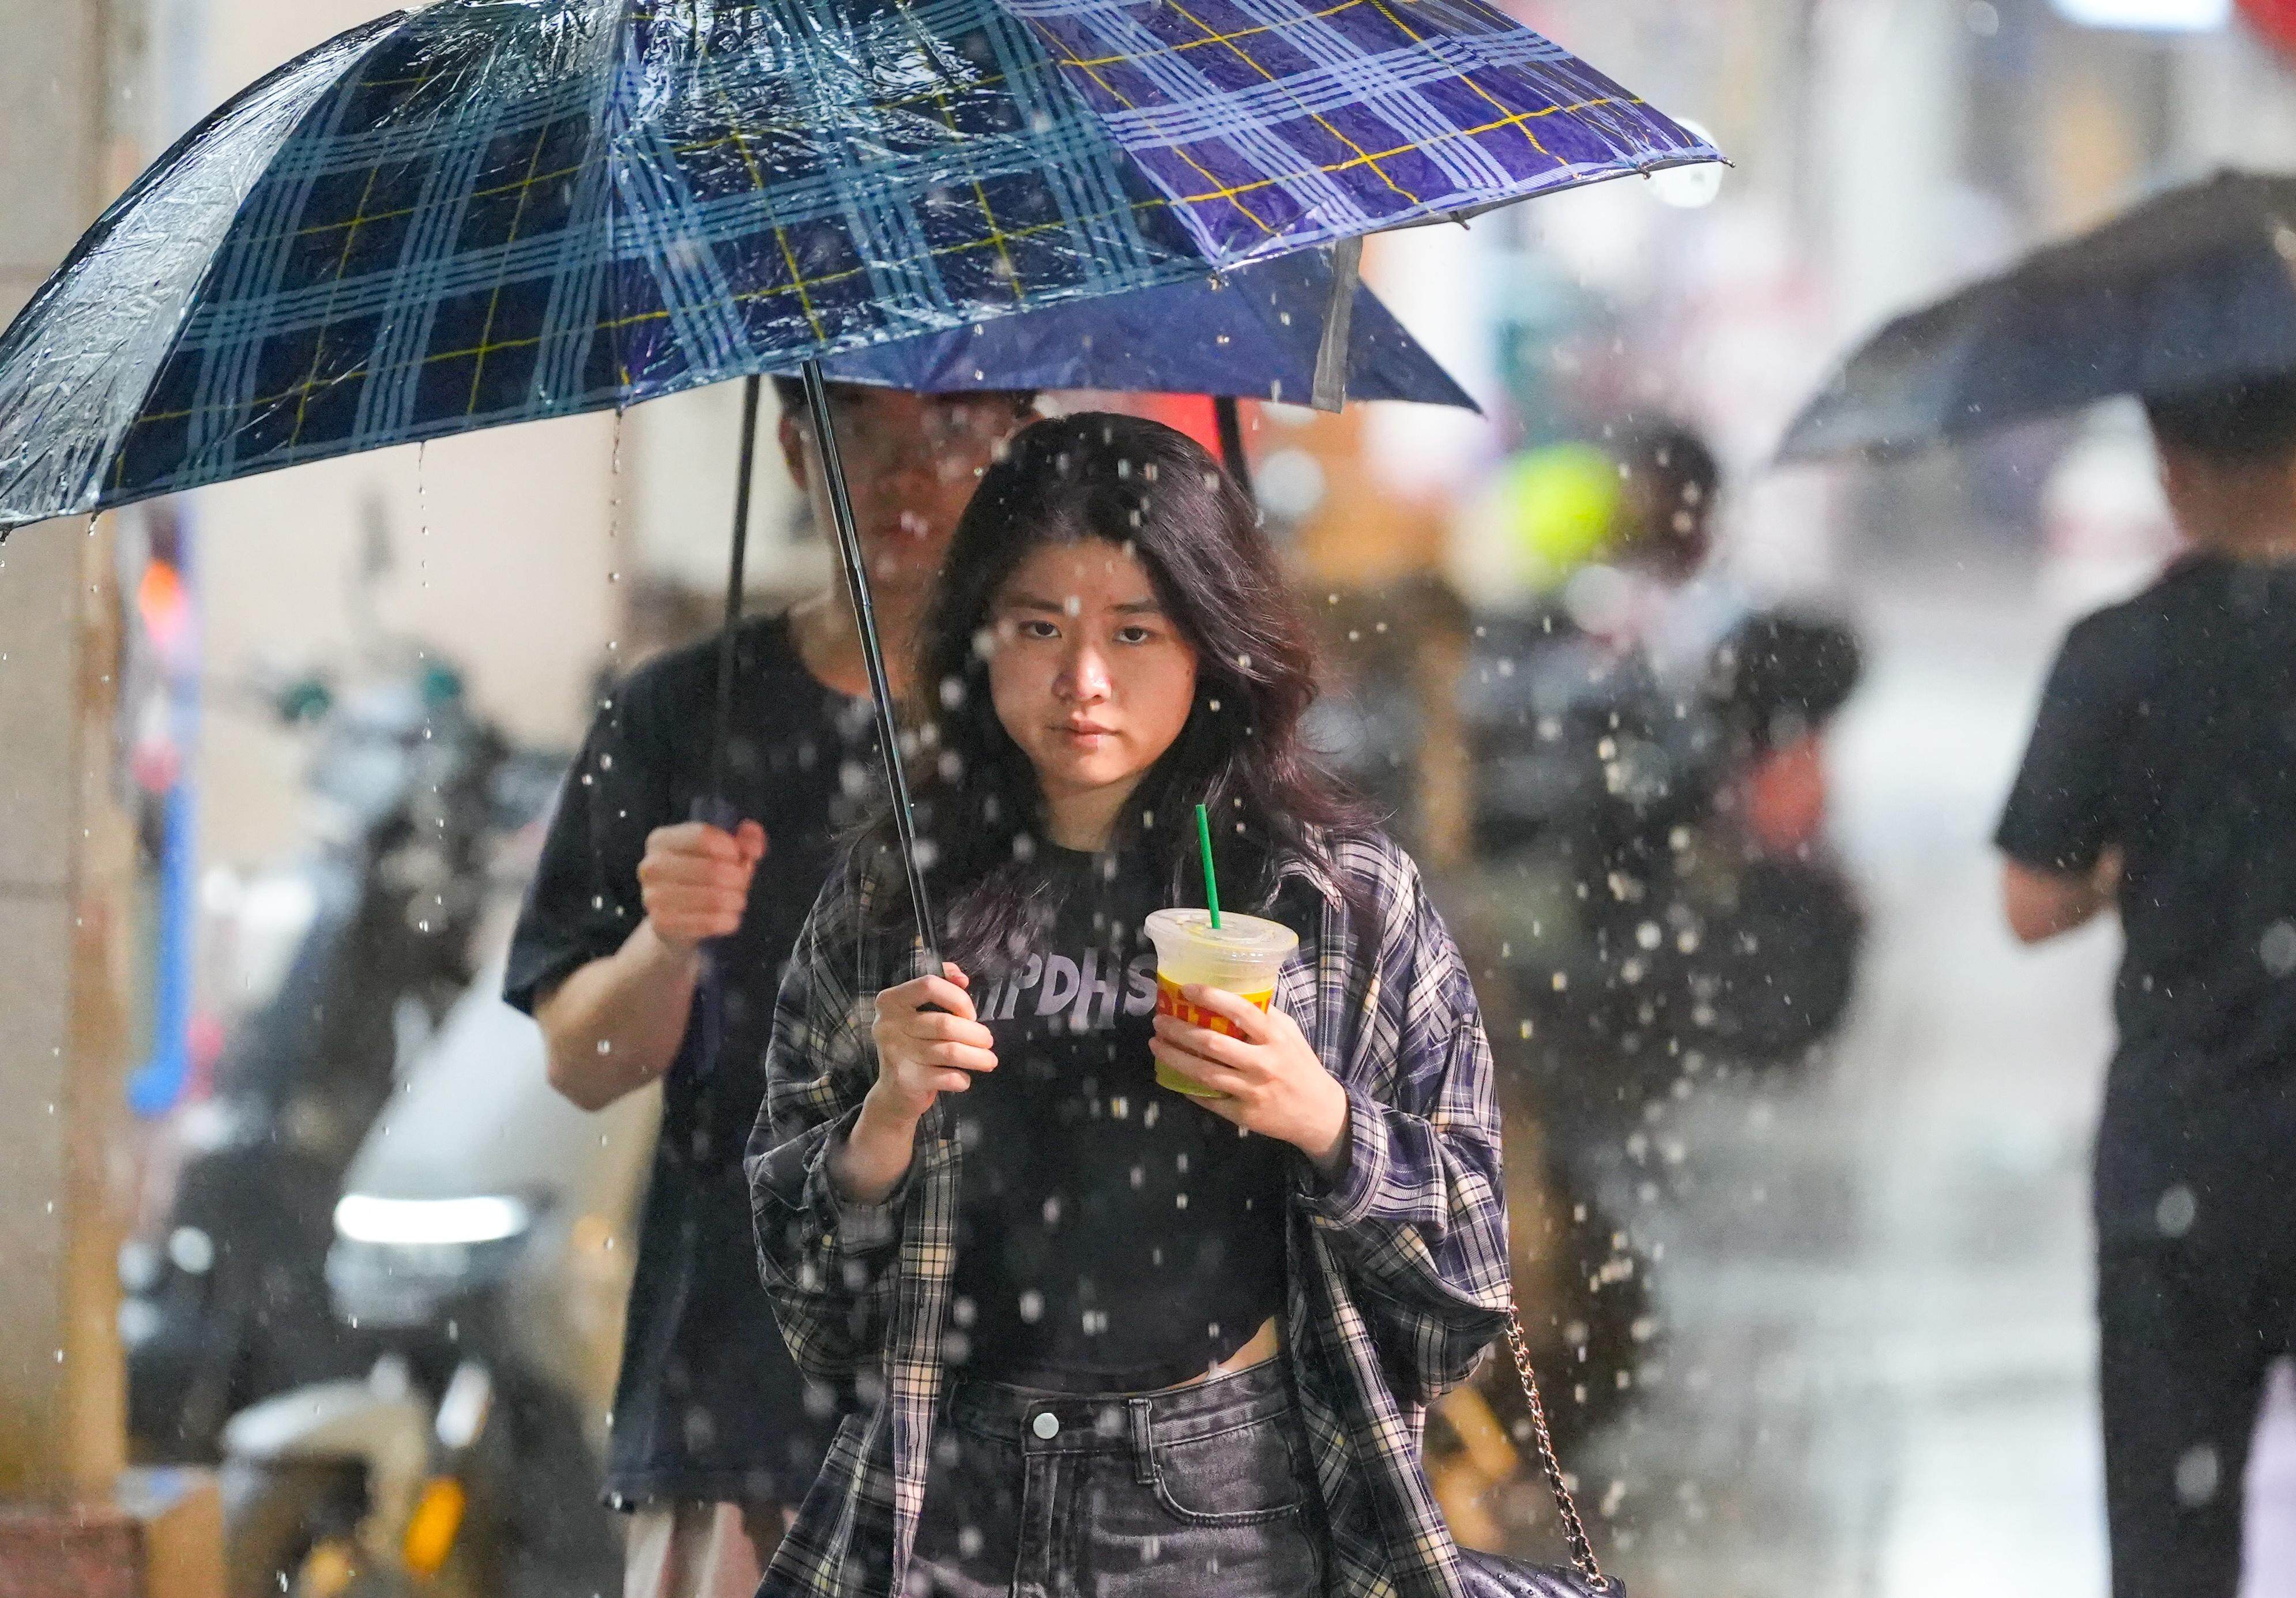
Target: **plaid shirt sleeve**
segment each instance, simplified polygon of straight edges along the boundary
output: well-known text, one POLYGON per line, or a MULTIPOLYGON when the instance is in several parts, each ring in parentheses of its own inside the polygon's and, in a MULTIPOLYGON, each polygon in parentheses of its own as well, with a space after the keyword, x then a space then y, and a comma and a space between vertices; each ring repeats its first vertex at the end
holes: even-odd
POLYGON ((878 1363, 892 1297, 906 1181, 883 1201, 865 1206, 840 1197, 829 1171, 829 1156, 849 1131, 876 1074, 876 1054, 870 1030, 878 959, 863 924, 871 894, 869 871, 856 861, 832 876, 804 926, 780 987, 766 1067, 767 1094, 745 1160, 763 1282, 797 1364, 814 1380, 843 1384, 878 1363))
POLYGON ((1464 961, 1407 857, 1396 851, 1376 860, 1377 951, 1343 1074, 1351 1107, 1349 1165, 1328 1187, 1309 1178, 1308 1211, 1356 1282, 1399 1397, 1425 1404, 1466 1378, 1505 1325, 1511 1300, 1500 1120, 1495 1096, 1492 1057, 1464 961))

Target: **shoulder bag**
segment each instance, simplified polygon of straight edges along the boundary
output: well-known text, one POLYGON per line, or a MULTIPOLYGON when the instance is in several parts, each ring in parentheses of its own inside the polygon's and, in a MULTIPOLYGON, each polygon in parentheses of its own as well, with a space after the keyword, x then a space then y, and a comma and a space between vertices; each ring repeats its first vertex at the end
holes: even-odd
POLYGON ((1571 1561, 1568 1568, 1541 1566, 1464 1548, 1459 1550, 1466 1598, 1625 1598, 1623 1585, 1603 1572, 1556 1455, 1532 1366, 1528 1342, 1518 1317, 1510 1305, 1506 1342, 1527 1401, 1539 1465, 1555 1504, 1571 1561))

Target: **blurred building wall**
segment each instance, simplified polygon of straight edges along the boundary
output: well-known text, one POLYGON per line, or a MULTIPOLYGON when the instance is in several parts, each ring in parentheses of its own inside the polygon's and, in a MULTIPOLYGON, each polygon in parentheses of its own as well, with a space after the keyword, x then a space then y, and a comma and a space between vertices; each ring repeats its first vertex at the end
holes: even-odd
MULTIPOLYGON (((702 623, 720 613, 728 559, 742 404, 741 384, 729 382, 653 402, 628 414, 624 492, 628 559, 653 592, 685 595, 688 613, 702 623)), ((778 439, 779 405, 769 385, 763 396, 748 535, 747 578, 753 604, 776 608, 792 593, 808 591, 832 579, 833 567, 827 542, 811 534, 808 507, 785 467, 778 439)))
MULTIPOLYGON (((67 1499, 107 1495, 124 1461, 124 1383, 115 1324, 120 1188, 119 1155, 131 857, 111 740, 119 636, 108 528, 54 521, 19 532, 0 548, 0 1496, 67 1499)), ((119 17, 108 5, 0 0, 0 324, 12 317, 94 214, 110 184, 111 111, 107 93, 119 17)))
MULTIPOLYGON (((1721 0, 1693 8, 1661 0, 1516 0, 1512 9, 1652 101, 1704 122, 1735 163, 1713 205, 1683 211, 1629 203, 1630 184, 1534 202, 1519 212, 1523 259, 1562 264, 1564 282, 1614 307, 1620 348, 1555 352, 1618 365, 1609 398, 1683 414, 1711 432, 1736 482, 1726 515, 1732 556, 1769 584, 1839 583, 1853 570, 1959 557, 2030 562, 2049 475, 2087 423, 2081 417, 1883 471, 1768 471, 1767 455, 1793 411, 1849 346, 1892 314, 1998 266, 2036 243, 2091 224, 2155 187, 2199 176, 2218 165, 2296 169, 2296 63, 2238 22, 2199 34, 2093 29, 2068 21, 2052 0, 1721 0)), ((1513 262, 1486 299, 1502 317, 1529 280, 1513 262)))

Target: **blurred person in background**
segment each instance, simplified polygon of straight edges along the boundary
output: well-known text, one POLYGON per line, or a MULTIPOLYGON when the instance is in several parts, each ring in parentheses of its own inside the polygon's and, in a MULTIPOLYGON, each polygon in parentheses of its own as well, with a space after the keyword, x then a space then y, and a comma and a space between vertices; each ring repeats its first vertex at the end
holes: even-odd
POLYGON ((2240 1586, 2243 1477, 2269 1362, 2288 1353, 2296 1327, 2296 1234, 2283 1206, 2296 1184, 2296 380, 2276 379, 2146 403, 2168 498, 2191 552, 2143 594, 2074 626, 2050 675, 2032 739, 1998 830, 2007 920, 2019 939, 2037 944, 2118 907, 2127 940, 2114 1004, 2120 1038, 2108 1077, 2095 1166, 2103 1420, 2115 1598, 2231 1598, 2240 1586))
POLYGON ((1702 673, 1714 648, 1751 607, 1745 594, 1711 569, 1714 513, 1721 488, 1720 465, 1702 437, 1685 424, 1663 420, 1627 429, 1608 447, 1621 477, 1622 498, 1605 563, 1634 578, 1634 591, 1626 616, 1633 637, 1664 682, 1682 680, 1702 673))
POLYGON ((1860 670, 1856 639, 1841 625, 1765 603, 1714 561, 1714 520, 1723 488, 1720 463, 1701 434, 1685 423, 1661 418, 1616 429, 1604 445, 1553 444, 1524 454, 1502 472, 1487 503, 1471 515, 1456 570, 1491 614, 1483 633, 1506 664, 1495 675, 1485 662, 1485 686, 1496 685, 1502 741, 1506 723, 1536 724, 1514 710, 1539 676, 1575 683, 1574 698, 1608 681, 1611 694, 1648 700, 1646 712, 1710 713, 1729 747, 1722 810, 1734 818, 1755 849, 1780 857, 1805 854, 1820 843, 1827 805, 1823 725, 1846 701, 1860 670))
POLYGON ((1827 805, 1823 725, 1847 700, 1861 670, 1855 636, 1836 622, 1765 605, 1714 562, 1713 520, 1723 484, 1719 463, 1702 436, 1683 423, 1662 422, 1629 430, 1613 446, 1627 491, 1611 561, 1632 579, 1624 607, 1628 633, 1661 686, 1698 694, 1713 709, 1732 741, 1735 776, 1723 802, 1755 849, 1775 856, 1805 854, 1820 841, 1827 805))
MULTIPOLYGON (((1505 570, 1516 586, 1482 580, 1462 699, 1474 750, 1476 876, 1462 931, 1482 963, 1505 972, 1520 1037, 1500 1040, 1501 1096, 1516 1135, 1541 1139, 1562 1203, 1518 1195, 1517 1278, 1549 1283, 1530 1329, 1566 1446, 1629 1401, 1639 1370, 1652 1359, 1646 1274, 1635 1266, 1631 1217, 1677 1179, 1646 1162, 1652 1130, 1689 1090, 1730 1069, 1805 1069, 1845 1013, 1857 978, 1864 924, 1854 890, 1826 848, 1825 729, 1854 690, 1863 665, 1855 635, 1834 620, 1765 604, 1714 559, 1723 476, 1714 451, 1686 424, 1652 418, 1593 442, 1542 446, 1516 457, 1464 523, 1457 573, 1505 570)), ((1472 1417, 1455 1400, 1431 1447, 1447 1504, 1474 1503, 1472 1417)), ((1528 1417, 1499 1370, 1477 1385, 1504 1429, 1528 1417)))
MULTIPOLYGON (((674 651, 639 668, 603 702, 562 794, 511 950, 504 996, 542 1024, 554 1086, 593 1110, 658 1080, 666 1086, 660 1134, 639 1239, 605 1483, 608 1503, 631 1513, 626 1598, 750 1598, 792 1508, 815 1479, 833 1420, 829 1394, 808 1392, 785 1350, 759 1283, 740 1154, 764 1094, 761 1068, 779 973, 830 865, 832 836, 864 815, 875 790, 876 756, 864 656, 845 595, 832 587, 780 615, 742 623, 727 787, 740 824, 730 832, 690 818, 710 791, 717 639, 674 651), (722 984, 722 1036, 706 1039, 696 999, 708 962, 722 984)), ((955 520, 1003 442, 1032 411, 1033 397, 1012 392, 939 397, 876 388, 834 386, 831 402, 890 662, 905 663, 955 520)), ((817 447, 798 383, 779 378, 782 454, 809 496, 817 527, 831 523, 817 447)))

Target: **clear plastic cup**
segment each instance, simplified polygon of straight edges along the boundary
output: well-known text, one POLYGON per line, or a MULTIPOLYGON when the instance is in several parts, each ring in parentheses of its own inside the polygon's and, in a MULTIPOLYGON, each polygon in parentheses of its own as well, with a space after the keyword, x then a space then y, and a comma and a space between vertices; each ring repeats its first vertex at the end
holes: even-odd
MULTIPOLYGON (((1297 933, 1275 922, 1245 914, 1224 913, 1220 928, 1214 930, 1207 909, 1171 908, 1156 911, 1146 918, 1145 930, 1157 949, 1157 1012, 1231 1036, 1234 1029, 1222 1018, 1181 999, 1182 987, 1198 984, 1234 994, 1266 1011, 1271 1004, 1282 966, 1298 947, 1297 933)), ((1158 1062, 1154 1077, 1160 1086, 1199 1099, 1227 1096, 1204 1088, 1158 1062)))

